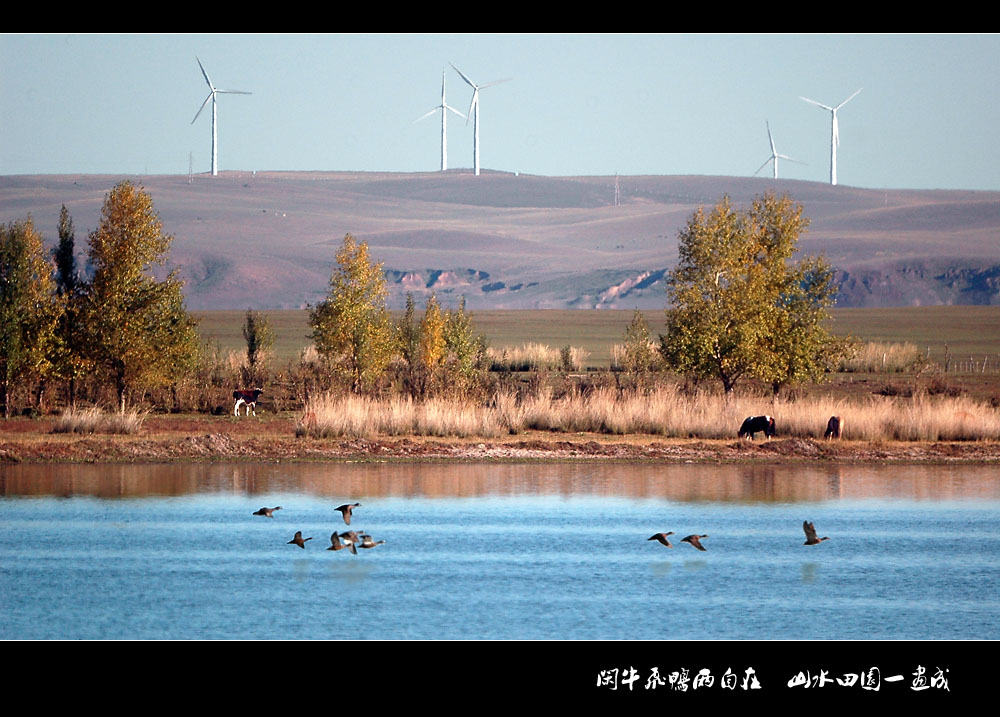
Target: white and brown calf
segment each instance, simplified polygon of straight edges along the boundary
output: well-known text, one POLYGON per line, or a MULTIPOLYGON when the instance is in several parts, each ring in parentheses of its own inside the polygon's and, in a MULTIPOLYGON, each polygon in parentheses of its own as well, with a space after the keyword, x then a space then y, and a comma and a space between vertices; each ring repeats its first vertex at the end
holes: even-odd
POLYGON ((235 390, 232 397, 235 399, 234 416, 238 416, 241 404, 246 406, 246 415, 250 415, 252 410, 254 416, 256 415, 255 410, 256 403, 263 390, 258 388, 250 390, 235 390))

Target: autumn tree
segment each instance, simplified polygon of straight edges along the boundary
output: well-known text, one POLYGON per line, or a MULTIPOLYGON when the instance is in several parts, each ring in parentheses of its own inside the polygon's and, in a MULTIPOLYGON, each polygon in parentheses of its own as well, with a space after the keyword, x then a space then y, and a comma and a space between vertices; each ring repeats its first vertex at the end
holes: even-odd
POLYGON ((425 308, 424 315, 420 323, 419 336, 419 359, 422 366, 432 372, 444 362, 446 348, 445 335, 445 320, 434 292, 428 298, 425 308))
POLYGON ((444 321, 445 361, 449 376, 461 390, 465 390, 476 378, 477 372, 481 370, 486 359, 486 338, 475 330, 472 316, 466 309, 465 297, 462 297, 457 308, 446 312, 444 321))
POLYGON ((26 220, 13 222, 0 228, 0 401, 5 419, 11 415, 11 391, 14 386, 43 378, 53 369, 50 358, 55 342, 55 328, 60 312, 60 305, 54 291, 51 263, 47 259, 42 240, 30 216, 26 220))
POLYGON ((661 338, 660 353, 671 368, 694 377, 719 379, 728 395, 742 378, 757 378, 778 387, 791 382, 819 378, 839 343, 822 327, 835 293, 831 270, 823 259, 810 257, 794 262, 798 239, 810 223, 802 214, 802 206, 793 204, 789 198, 767 193, 742 210, 734 208, 727 197, 710 211, 699 207, 679 234, 679 264, 668 276, 667 332, 661 338))
POLYGON ((58 242, 52 252, 56 267, 55 276, 56 291, 63 303, 63 308, 56 331, 57 342, 53 354, 54 374, 68 384, 68 402, 72 407, 76 403, 76 381, 86 375, 90 367, 86 350, 86 335, 82 321, 83 305, 86 287, 79 274, 75 254, 75 232, 72 219, 65 205, 60 210, 58 229, 58 242))
POLYGON ((310 337, 314 342, 318 353, 336 377, 345 382, 353 392, 359 393, 371 390, 375 385, 396 353, 396 330, 386 305, 387 292, 382 265, 371 262, 366 242, 359 243, 348 233, 336 255, 337 264, 330 279, 330 286, 326 299, 309 310, 310 337))
POLYGON ((130 395, 139 388, 170 385, 191 371, 196 364, 198 348, 196 322, 185 309, 181 281, 173 270, 161 281, 153 275, 153 265, 164 265, 173 237, 164 233, 150 195, 127 180, 113 187, 106 197, 98 227, 89 236, 88 258, 93 270, 93 277, 86 290, 84 312, 90 357, 100 373, 115 389, 120 410, 124 410, 130 395))
POLYGON ((243 380, 248 384, 259 382, 261 370, 267 354, 273 347, 275 336, 269 321, 266 316, 248 308, 242 330, 246 345, 247 363, 247 370, 243 380))
POLYGON ((641 311, 635 309, 633 317, 624 333, 623 355, 621 362, 622 370, 635 375, 645 374, 654 368, 656 357, 656 353, 652 343, 647 321, 641 311))

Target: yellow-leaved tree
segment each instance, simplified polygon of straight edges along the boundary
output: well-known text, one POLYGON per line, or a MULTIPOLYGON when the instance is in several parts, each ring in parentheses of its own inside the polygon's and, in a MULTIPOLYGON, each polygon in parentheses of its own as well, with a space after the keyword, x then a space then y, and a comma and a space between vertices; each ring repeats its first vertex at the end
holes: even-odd
POLYGON ((61 310, 61 304, 54 291, 52 267, 44 251, 42 239, 29 216, 26 220, 13 222, 0 228, 0 401, 5 419, 11 415, 11 390, 15 386, 42 379, 52 370, 51 356, 56 344, 55 329, 61 310))
POLYGON ((115 389, 120 410, 124 410, 129 397, 140 388, 171 385, 192 371, 197 361, 198 343, 195 320, 185 309, 181 281, 174 270, 158 281, 152 273, 153 265, 164 265, 173 236, 165 235, 150 195, 126 180, 115 186, 106 196, 98 228, 90 233, 88 255, 94 276, 85 289, 84 316, 88 354, 101 374, 115 389))
POLYGON ((309 309, 310 338, 314 341, 317 351, 335 377, 346 384, 354 393, 364 393, 374 388, 397 351, 397 336, 396 327, 386 306, 387 291, 382 265, 371 262, 366 242, 359 243, 348 233, 336 255, 337 264, 333 271, 326 299, 309 309))
POLYGON ((433 292, 427 301, 423 318, 420 323, 419 336, 419 352, 420 362, 424 368, 433 373, 444 361, 446 348, 445 335, 445 320, 435 295, 433 292))
POLYGON ((670 367, 684 374, 720 380, 728 395, 741 378, 753 378, 770 383, 776 393, 784 384, 820 379, 845 351, 849 342, 833 336, 822 325, 834 300, 833 271, 821 256, 794 260, 798 239, 810 223, 802 214, 802 206, 769 193, 754 199, 747 209, 734 208, 727 197, 709 212, 699 207, 679 234, 679 265, 668 275, 667 290, 671 306, 667 311, 667 333, 661 336, 661 354, 670 367))

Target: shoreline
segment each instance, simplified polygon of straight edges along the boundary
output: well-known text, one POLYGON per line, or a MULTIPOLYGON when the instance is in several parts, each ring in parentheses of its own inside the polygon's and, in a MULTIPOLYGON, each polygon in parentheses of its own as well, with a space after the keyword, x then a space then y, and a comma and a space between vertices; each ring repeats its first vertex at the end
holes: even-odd
POLYGON ((492 439, 415 436, 321 439, 295 436, 292 420, 280 416, 239 421, 228 418, 150 416, 140 433, 129 435, 52 433, 49 420, 14 419, 0 424, 0 465, 32 463, 60 464, 92 463, 239 462, 559 462, 738 463, 791 463, 816 462, 864 464, 1000 464, 1000 441, 863 441, 776 437, 769 440, 666 438, 651 435, 569 434, 534 431, 492 439))

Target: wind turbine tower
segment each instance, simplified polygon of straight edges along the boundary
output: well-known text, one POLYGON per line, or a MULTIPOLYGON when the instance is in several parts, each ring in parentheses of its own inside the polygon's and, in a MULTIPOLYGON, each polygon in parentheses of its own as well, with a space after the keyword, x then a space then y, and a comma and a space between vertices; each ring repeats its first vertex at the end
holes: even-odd
POLYGON ((196 57, 203 76, 210 89, 210 93, 199 109, 191 123, 193 124, 210 100, 212 103, 212 151, 211 172, 214 177, 218 174, 217 152, 217 94, 244 94, 248 95, 253 93, 242 91, 222 89, 217 89, 213 84, 199 59, 196 57))
POLYGON ((481 85, 477 85, 456 67, 451 63, 449 63, 462 78, 474 90, 469 112, 470 116, 474 112, 474 154, 473 158, 474 172, 477 177, 480 173, 479 128, 479 94, 482 89, 507 81, 509 78, 495 81, 481 85))
POLYGON ((440 109, 441 113, 441 171, 447 170, 447 111, 453 112, 457 115, 468 120, 468 117, 455 109, 447 105, 445 97, 445 73, 442 71, 442 97, 441 104, 437 106, 417 120, 418 122, 433 114, 440 109))
POLYGON ((771 150, 771 157, 762 164, 754 174, 755 177, 769 162, 773 162, 773 178, 778 180, 778 158, 786 159, 793 162, 800 163, 799 161, 785 155, 777 153, 774 141, 769 129, 769 125, 766 120, 766 124, 771 150))
POLYGON ((837 148, 839 145, 839 129, 837 112, 852 99, 864 89, 860 88, 848 98, 835 107, 831 107, 801 96, 800 99, 831 112, 832 121, 831 140, 831 162, 830 179, 831 185, 837 185, 837 148))

